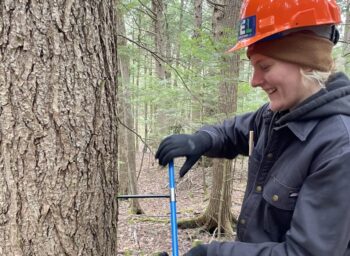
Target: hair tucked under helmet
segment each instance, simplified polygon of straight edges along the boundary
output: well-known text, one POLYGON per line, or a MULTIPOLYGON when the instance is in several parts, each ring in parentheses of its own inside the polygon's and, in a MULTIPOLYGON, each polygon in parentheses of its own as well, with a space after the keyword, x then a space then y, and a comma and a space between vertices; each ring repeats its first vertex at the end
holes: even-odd
POLYGON ((333 66, 332 53, 332 49, 334 45, 330 40, 320 36, 310 30, 302 30, 304 31, 294 32, 279 38, 267 41, 260 41, 255 43, 248 47, 247 54, 248 58, 255 53, 259 53, 269 57, 311 68, 315 70, 326 72, 331 70, 333 66))

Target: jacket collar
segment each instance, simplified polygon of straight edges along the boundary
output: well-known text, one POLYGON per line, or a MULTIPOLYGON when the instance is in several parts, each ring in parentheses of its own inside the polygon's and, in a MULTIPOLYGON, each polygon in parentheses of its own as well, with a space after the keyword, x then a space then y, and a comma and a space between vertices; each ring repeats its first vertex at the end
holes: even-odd
POLYGON ((300 141, 305 141, 310 133, 312 132, 319 122, 319 120, 308 120, 310 121, 295 122, 291 122, 286 124, 286 125, 300 141))
POLYGON ((264 115, 264 120, 267 125, 271 122, 275 122, 273 129, 276 131, 287 127, 300 141, 305 141, 309 135, 317 125, 320 121, 317 119, 298 121, 293 121, 286 123, 282 124, 278 122, 278 119, 285 114, 287 114, 287 112, 281 113, 275 113, 275 114, 270 110, 268 110, 264 115))

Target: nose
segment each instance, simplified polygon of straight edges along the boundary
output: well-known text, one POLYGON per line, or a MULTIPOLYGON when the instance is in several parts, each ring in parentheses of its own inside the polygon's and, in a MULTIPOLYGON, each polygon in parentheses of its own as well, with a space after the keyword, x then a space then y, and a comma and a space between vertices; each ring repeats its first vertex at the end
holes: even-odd
POLYGON ((253 75, 251 81, 251 86, 255 88, 256 87, 261 86, 263 82, 263 78, 262 73, 255 69, 253 71, 253 75))

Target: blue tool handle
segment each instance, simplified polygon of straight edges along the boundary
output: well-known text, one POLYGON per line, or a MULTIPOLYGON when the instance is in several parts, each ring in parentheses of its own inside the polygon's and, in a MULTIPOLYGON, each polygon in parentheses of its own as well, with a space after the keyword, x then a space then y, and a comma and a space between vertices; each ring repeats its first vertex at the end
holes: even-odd
POLYGON ((178 250, 178 234, 177 227, 176 206, 176 197, 175 190, 176 186, 175 183, 174 164, 173 160, 169 162, 169 177, 170 197, 170 202, 171 222, 171 227, 172 247, 172 256, 177 256, 179 255, 178 250))

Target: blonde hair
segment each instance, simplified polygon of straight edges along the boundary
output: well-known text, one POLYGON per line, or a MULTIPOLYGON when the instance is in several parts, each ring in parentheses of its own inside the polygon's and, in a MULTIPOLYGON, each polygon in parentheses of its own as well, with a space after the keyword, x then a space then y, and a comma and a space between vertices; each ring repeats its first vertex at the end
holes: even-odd
POLYGON ((301 74, 304 79, 311 81, 317 84, 322 88, 325 88, 326 81, 327 81, 329 77, 332 73, 332 71, 329 71, 325 72, 316 70, 306 71, 305 69, 301 68, 301 74))

